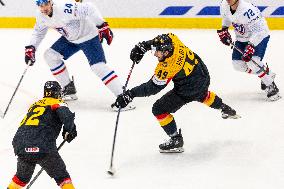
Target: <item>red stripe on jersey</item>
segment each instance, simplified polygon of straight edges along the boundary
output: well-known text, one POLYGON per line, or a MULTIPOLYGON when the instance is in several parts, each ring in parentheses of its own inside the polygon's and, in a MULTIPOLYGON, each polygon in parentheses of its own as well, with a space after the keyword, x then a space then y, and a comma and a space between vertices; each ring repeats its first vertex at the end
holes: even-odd
POLYGON ((61 106, 59 104, 53 104, 51 107, 52 111, 58 110, 57 109, 61 106))
POLYGON ((169 78, 166 83, 167 84, 173 79, 171 78, 169 78))
POLYGON ((22 182, 15 174, 14 177, 12 179, 13 182, 22 187, 24 187, 27 183, 22 182))
POLYGON ((53 75, 57 75, 63 72, 66 68, 65 66, 63 69, 57 72, 53 73, 53 75))
POLYGON ((119 76, 115 75, 107 81, 105 82, 105 86, 106 85, 110 82, 117 77, 119 76))

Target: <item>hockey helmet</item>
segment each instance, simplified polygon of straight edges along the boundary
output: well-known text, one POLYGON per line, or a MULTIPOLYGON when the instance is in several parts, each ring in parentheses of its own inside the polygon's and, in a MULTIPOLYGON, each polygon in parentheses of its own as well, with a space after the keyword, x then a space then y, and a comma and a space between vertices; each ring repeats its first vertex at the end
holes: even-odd
POLYGON ((44 4, 48 4, 46 3, 50 2, 50 0, 36 0, 36 5, 39 6, 43 5, 44 4))
POLYGON ((56 81, 47 81, 44 86, 44 97, 48 97, 59 98, 61 97, 61 93, 62 93, 60 84, 56 81))
POLYGON ((172 39, 167 35, 169 34, 161 34, 163 35, 158 35, 158 36, 154 38, 153 43, 153 47, 154 47, 156 51, 160 51, 164 52, 166 51, 173 52, 174 48, 173 47, 172 39))

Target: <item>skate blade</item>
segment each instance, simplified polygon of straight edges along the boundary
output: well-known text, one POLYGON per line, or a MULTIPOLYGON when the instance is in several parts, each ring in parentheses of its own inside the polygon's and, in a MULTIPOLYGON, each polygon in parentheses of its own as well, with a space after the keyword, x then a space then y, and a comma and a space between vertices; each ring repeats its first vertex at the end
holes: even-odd
POLYGON ((162 153, 180 153, 184 152, 184 151, 183 147, 179 147, 179 148, 170 149, 168 150, 164 150, 160 149, 159 152, 162 153))
POLYGON ((73 101, 78 99, 78 98, 76 94, 71 94, 73 95, 66 95, 61 98, 65 101, 73 101))
POLYGON ((237 119, 241 118, 241 116, 237 114, 233 116, 227 115, 222 115, 222 118, 225 119, 237 119))
POLYGON ((267 98, 268 101, 276 101, 282 98, 279 94, 276 94, 272 96, 267 98))

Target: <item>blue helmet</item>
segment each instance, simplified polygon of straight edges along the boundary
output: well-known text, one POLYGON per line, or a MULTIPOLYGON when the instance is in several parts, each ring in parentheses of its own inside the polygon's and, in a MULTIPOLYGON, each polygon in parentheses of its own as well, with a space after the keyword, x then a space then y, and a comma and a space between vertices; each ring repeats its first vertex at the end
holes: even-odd
POLYGON ((46 4, 50 1, 48 0, 36 0, 36 5, 39 6, 44 5, 42 4, 46 4))

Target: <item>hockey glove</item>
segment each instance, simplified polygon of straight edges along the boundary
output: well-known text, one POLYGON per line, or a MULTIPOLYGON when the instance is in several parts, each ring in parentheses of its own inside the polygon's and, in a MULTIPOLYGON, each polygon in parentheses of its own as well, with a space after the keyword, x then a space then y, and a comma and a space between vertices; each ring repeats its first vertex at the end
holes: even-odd
POLYGON ((221 42, 226 45, 229 46, 232 41, 231 35, 230 34, 228 30, 228 28, 222 28, 221 30, 217 30, 217 33, 219 37, 221 42))
POLYGON ((31 60, 30 66, 32 66, 35 62, 35 51, 36 51, 34 46, 32 45, 28 45, 30 46, 26 46, 25 49, 25 61, 27 65, 31 60))
POLYGON ((63 139, 67 141, 69 143, 77 136, 76 125, 74 124, 72 131, 67 131, 63 126, 63 131, 62 133, 63 139))
POLYGON ((103 42, 103 38, 105 38, 107 42, 108 45, 110 45, 113 39, 113 33, 110 28, 107 22, 104 22, 102 25, 98 26, 97 26, 99 34, 99 39, 101 43, 103 42))
POLYGON ((248 44, 245 48, 244 52, 243 53, 242 60, 246 62, 249 62, 250 61, 252 57, 255 52, 255 49, 253 45, 252 44, 248 44))
POLYGON ((134 62, 138 64, 140 62, 144 55, 147 51, 147 49, 145 45, 146 45, 145 42, 141 42, 143 43, 139 43, 136 45, 135 46, 131 51, 130 55, 130 59, 134 62))
POLYGON ((121 94, 117 97, 116 102, 111 106, 116 106, 117 108, 121 107, 122 108, 126 107, 133 99, 134 97, 130 90, 125 91, 123 94, 121 94))

